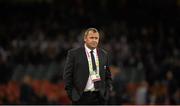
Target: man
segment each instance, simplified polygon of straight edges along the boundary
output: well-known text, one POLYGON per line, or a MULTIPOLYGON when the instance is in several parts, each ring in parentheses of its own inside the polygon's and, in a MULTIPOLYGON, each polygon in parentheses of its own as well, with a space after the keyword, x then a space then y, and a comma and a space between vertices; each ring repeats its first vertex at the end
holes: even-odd
POLYGON ((88 28, 83 35, 84 39, 84 45, 81 47, 69 50, 67 56, 67 58, 63 75, 65 83, 65 88, 69 97, 72 101, 73 104, 105 104, 107 101, 109 96, 109 92, 111 88, 111 82, 112 82, 110 70, 109 71, 110 62, 108 54, 106 51, 98 47, 100 36, 100 34, 97 29, 93 28, 88 28))

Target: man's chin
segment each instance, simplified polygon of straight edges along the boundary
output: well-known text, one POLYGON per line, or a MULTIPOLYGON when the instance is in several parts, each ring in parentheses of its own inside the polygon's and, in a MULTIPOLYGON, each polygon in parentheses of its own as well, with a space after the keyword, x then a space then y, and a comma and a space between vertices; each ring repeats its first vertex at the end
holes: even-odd
POLYGON ((92 45, 92 47, 96 48, 98 46, 96 45, 92 45))
POLYGON ((97 47, 98 46, 93 46, 91 47, 95 49, 97 47))
POLYGON ((97 47, 95 46, 91 46, 91 49, 95 49, 97 47))

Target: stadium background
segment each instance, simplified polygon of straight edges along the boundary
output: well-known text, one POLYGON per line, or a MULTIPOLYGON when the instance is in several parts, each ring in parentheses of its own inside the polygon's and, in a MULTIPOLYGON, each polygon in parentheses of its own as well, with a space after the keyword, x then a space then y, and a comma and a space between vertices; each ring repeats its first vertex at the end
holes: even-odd
POLYGON ((101 43, 103 47, 111 53, 113 66, 112 68, 113 88, 109 102, 109 104, 180 104, 180 88, 179 90, 180 81, 178 77, 180 74, 180 44, 179 40, 180 10, 180 0, 1 0, 0 3, 0 104, 68 104, 70 103, 64 90, 64 84, 62 80, 62 75, 66 54, 68 50, 79 45, 82 39, 80 35, 82 30, 89 27, 95 27, 104 32, 104 38, 101 43))

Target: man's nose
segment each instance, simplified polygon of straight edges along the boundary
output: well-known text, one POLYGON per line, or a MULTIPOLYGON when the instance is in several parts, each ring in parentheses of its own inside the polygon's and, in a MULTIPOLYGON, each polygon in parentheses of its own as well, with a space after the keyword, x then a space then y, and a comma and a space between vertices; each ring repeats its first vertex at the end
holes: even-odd
POLYGON ((97 41, 94 37, 93 41, 97 41))
POLYGON ((95 40, 93 40, 93 42, 98 42, 95 40))

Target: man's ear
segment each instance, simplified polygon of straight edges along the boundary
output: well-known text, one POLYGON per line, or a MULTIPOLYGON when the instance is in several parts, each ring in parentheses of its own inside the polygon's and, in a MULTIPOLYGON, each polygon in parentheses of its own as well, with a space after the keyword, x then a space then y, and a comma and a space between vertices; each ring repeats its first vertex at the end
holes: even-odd
POLYGON ((84 37, 84 42, 86 42, 86 37, 84 37))

